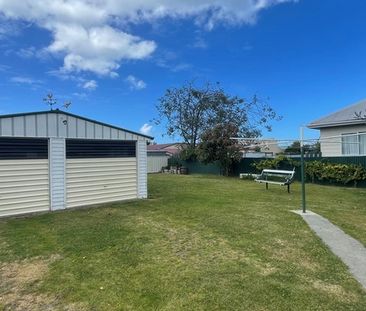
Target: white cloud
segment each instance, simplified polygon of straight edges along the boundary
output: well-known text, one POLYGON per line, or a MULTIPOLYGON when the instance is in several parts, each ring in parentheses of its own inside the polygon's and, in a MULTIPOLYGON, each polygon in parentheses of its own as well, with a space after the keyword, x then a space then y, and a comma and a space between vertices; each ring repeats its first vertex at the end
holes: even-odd
POLYGON ((0 39, 4 38, 7 34, 7 30, 5 26, 6 25, 1 25, 0 23, 0 39))
POLYGON ((192 65, 187 63, 177 63, 177 64, 167 61, 163 59, 158 59, 156 63, 159 67, 167 69, 173 72, 177 72, 186 71, 192 68, 192 65))
POLYGON ((150 135, 152 130, 152 126, 146 123, 140 128, 140 133, 141 133, 145 135, 150 135))
POLYGON ((75 97, 76 97, 81 100, 84 100, 89 96, 85 93, 74 92, 72 95, 75 97))
POLYGON ((33 46, 29 46, 29 47, 18 49, 20 50, 14 51, 13 51, 16 55, 22 58, 27 59, 33 58, 37 58, 41 60, 46 60, 50 55, 47 51, 46 49, 37 49, 37 48, 33 46))
POLYGON ((0 72, 6 72, 10 70, 10 67, 6 65, 0 64, 0 72))
POLYGON ((82 86, 84 89, 91 90, 95 90, 98 86, 97 82, 94 80, 88 80, 90 81, 86 81, 82 86))
POLYGON ((44 83, 40 80, 37 80, 29 77, 21 76, 15 76, 11 78, 10 77, 10 81, 14 83, 20 84, 37 85, 44 83))
POLYGON ((129 75, 126 79, 125 81, 130 85, 130 89, 137 90, 141 90, 147 87, 146 83, 144 81, 139 79, 132 75, 129 75))
POLYGON ((194 43, 193 43, 192 47, 199 49, 207 49, 208 47, 208 45, 206 41, 201 37, 198 37, 198 35, 195 39, 194 43))
POLYGON ((113 80, 114 79, 119 77, 119 74, 116 72, 110 72, 110 76, 113 80))
POLYGON ((119 68, 119 63, 121 60, 136 59, 143 59, 150 55, 155 49, 155 43, 151 41, 145 41, 136 36, 131 35, 108 26, 94 27, 87 29, 79 25, 63 25, 57 27, 54 33, 55 40, 47 49, 52 53, 61 53, 66 50, 66 55, 64 59, 63 71, 70 72, 90 71, 102 75, 106 75, 110 74, 119 68))
POLYGON ((26 59, 34 57, 36 55, 37 51, 35 47, 31 46, 32 47, 22 48, 15 53, 20 57, 26 59))
POLYGON ((179 54, 171 51, 160 51, 155 59, 155 62, 157 66, 167 69, 173 72, 187 71, 188 70, 192 68, 192 65, 188 63, 180 62, 179 59, 179 54))
MULTIPOLYGON (((17 23, 7 21, 4 17, 0 15, 0 40, 7 38, 7 37, 17 35, 19 32, 19 26, 15 24, 17 23)), ((0 7, 1 5, 1 0, 0 2, 0 7)), ((1 12, 1 8, 0 10, 1 12)))
POLYGON ((148 57, 156 50, 156 42, 141 38, 120 29, 129 29, 129 24, 153 23, 157 20, 168 17, 172 19, 191 19, 195 24, 208 30, 212 29, 219 23, 230 25, 250 24, 255 23, 258 12, 273 5, 298 0, 187 0, 183 1, 161 0, 78 0, 69 1, 65 0, 45 0, 41 1, 27 0, 18 1, 10 0, 0 0, 0 14, 9 21, 24 21, 33 23, 49 31, 52 36, 52 41, 46 49, 53 54, 60 54, 63 58, 63 65, 62 70, 66 72, 77 72, 88 71, 103 75, 115 75, 117 70, 124 60, 140 60, 148 57))

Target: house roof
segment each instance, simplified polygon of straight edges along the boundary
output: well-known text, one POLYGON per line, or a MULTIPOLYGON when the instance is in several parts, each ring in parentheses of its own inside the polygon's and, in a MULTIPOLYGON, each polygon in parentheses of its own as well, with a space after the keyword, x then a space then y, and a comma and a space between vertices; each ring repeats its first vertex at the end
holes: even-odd
POLYGON ((181 149, 182 143, 171 143, 167 144, 151 144, 147 146, 147 150, 150 151, 162 151, 167 152, 173 155, 176 154, 180 153, 181 149))
POLYGON ((168 144, 152 144, 148 145, 148 148, 146 148, 150 151, 160 151, 168 147, 176 145, 178 143, 172 143, 168 144))
POLYGON ((357 119, 356 113, 366 113, 366 99, 356 103, 352 105, 346 107, 327 116, 323 117, 308 124, 308 128, 314 129, 318 129, 322 128, 339 126, 350 125, 365 124, 365 120, 357 119))
POLYGON ((73 114, 57 109, 54 110, 42 111, 33 112, 21 113, 14 114, 0 115, 0 119, 7 118, 20 117, 25 116, 36 115, 53 113, 60 114, 64 114, 64 115, 84 120, 90 122, 116 129, 124 131, 128 133, 144 137, 152 140, 154 138, 153 137, 136 132, 112 125, 98 121, 81 116, 73 114))

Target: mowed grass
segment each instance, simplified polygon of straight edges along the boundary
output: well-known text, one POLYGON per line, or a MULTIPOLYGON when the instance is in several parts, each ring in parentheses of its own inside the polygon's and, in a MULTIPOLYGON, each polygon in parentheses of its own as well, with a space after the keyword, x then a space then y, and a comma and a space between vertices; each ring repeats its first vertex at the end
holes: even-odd
MULTIPOLYGON (((271 186, 267 192, 262 184, 231 178, 204 176, 152 175, 149 179, 149 200, 105 205, 98 208, 57 212, 21 219, 0 220, 0 306, 7 310, 238 310, 366 310, 366 293, 352 277, 342 262, 329 251, 298 216, 288 211, 300 208, 300 184, 295 184, 290 195, 280 186, 271 186)), ((309 208, 325 216, 361 241, 366 242, 365 190, 307 185, 309 208)))
POLYGON ((340 227, 347 233, 360 241, 366 247, 366 189, 351 188, 330 186, 307 185, 307 198, 309 209, 329 219, 333 223, 340 227))

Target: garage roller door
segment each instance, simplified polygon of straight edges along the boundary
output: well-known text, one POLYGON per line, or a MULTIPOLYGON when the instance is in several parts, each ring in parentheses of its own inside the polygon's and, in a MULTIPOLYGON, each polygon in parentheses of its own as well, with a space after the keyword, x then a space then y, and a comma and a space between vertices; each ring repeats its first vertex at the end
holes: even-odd
POLYGON ((124 143, 116 141, 85 141, 69 140, 66 144, 66 154, 67 206, 68 208, 132 199, 137 198, 137 171, 135 149, 135 142, 124 143))
POLYGON ((48 144, 47 140, 33 139, 0 138, 0 216, 4 216, 49 210, 50 203, 49 194, 49 175, 48 152, 48 144))

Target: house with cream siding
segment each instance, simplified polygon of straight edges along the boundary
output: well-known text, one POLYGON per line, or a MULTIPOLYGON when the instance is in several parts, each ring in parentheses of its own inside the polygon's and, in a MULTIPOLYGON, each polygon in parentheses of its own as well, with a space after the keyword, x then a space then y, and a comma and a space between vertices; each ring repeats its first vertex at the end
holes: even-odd
POLYGON ((339 156, 366 156, 366 99, 355 104, 351 105, 312 122, 307 127, 311 129, 316 129, 320 131, 320 142, 322 155, 326 157, 339 156))

